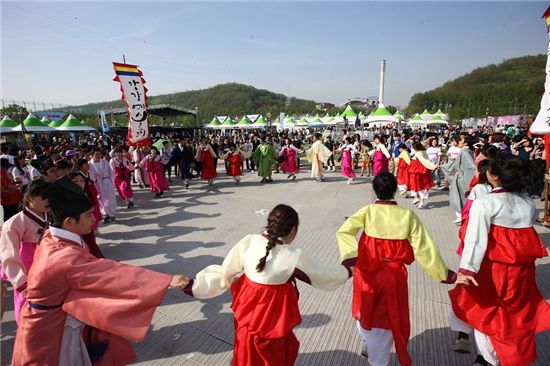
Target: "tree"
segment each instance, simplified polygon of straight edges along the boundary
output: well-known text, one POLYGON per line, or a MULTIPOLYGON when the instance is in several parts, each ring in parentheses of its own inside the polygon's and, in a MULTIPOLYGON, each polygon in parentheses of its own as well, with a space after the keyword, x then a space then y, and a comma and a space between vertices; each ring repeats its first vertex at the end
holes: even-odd
POLYGON ((20 123, 28 116, 29 112, 26 108, 17 104, 11 104, 1 109, 0 110, 0 115, 4 116, 8 116, 14 120, 20 123))

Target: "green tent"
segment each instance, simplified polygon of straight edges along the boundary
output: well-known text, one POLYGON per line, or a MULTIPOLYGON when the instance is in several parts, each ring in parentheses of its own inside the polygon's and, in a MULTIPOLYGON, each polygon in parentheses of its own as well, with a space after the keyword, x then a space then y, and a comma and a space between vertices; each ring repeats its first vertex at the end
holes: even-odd
POLYGON ((215 117, 204 127, 207 128, 218 128, 221 124, 219 120, 215 117))
POLYGON ((357 116, 356 112, 352 109, 350 105, 349 104, 343 112, 341 116, 341 117, 345 117, 349 119, 349 118, 353 118, 357 117, 357 116))
POLYGON ((60 119, 61 120, 56 121, 52 121, 47 125, 54 128, 56 128, 60 127, 64 122, 64 121, 60 119))
POLYGON ((398 112, 400 111, 397 111, 392 115, 396 118, 401 121, 402 120, 405 118, 398 112))
POLYGON ((220 126, 220 128, 226 129, 229 128, 234 128, 235 126, 235 122, 228 116, 225 120, 220 126))
MULTIPOLYGON (((26 119, 22 123, 27 131, 30 132, 51 132, 56 130, 52 128, 43 124, 34 114, 30 113, 29 114, 26 119)), ((21 125, 17 125, 17 126, 13 128, 13 131, 22 131, 22 129, 21 125)))
POLYGON ((423 121, 423 120, 419 114, 416 114, 412 119, 411 117, 411 121, 416 121, 420 122, 423 121))
POLYGON ((6 115, 2 120, 0 123, 0 127, 11 128, 17 127, 17 123, 15 122, 10 118, 6 115))
POLYGON ((296 125, 299 126, 308 126, 309 124, 309 122, 306 117, 302 117, 297 123, 296 125))
POLYGON ((41 121, 44 125, 48 125, 53 121, 49 120, 46 116, 43 116, 41 120, 41 121))
POLYGON ((376 117, 385 116, 392 116, 392 115, 381 103, 381 106, 372 113, 371 114, 370 116, 378 116, 376 117))
POLYGON ((268 126, 268 124, 264 117, 260 115, 252 125, 253 128, 264 128, 268 126))
POLYGON ((236 127, 243 128, 248 128, 252 123, 249 118, 245 115, 246 116, 243 116, 241 120, 237 123, 236 127))
POLYGON ((91 131, 95 131, 96 129, 86 125, 80 122, 74 115, 70 114, 64 122, 58 127, 57 126, 57 130, 63 131, 76 132, 91 131))

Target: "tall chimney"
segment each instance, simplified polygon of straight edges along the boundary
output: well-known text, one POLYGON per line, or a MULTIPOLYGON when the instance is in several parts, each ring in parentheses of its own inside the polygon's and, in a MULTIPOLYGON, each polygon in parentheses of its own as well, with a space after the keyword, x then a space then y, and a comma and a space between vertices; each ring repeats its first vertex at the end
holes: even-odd
POLYGON ((384 58, 382 61, 381 59, 380 70, 380 77, 379 96, 379 104, 383 104, 384 94, 384 82, 386 66, 386 61, 384 58))

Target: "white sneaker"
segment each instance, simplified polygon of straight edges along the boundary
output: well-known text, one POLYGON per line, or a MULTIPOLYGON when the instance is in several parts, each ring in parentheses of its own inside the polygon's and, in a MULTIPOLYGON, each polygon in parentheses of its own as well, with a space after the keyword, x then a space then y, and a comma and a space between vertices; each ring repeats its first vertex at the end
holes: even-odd
POLYGON ((419 203, 419 199, 417 198, 415 198, 412 203, 413 204, 418 204, 419 203))
POLYGON ((416 207, 419 209, 423 209, 425 207, 423 203, 421 203, 416 207))
POLYGON ((454 220, 453 223, 459 225, 462 223, 462 218, 458 218, 454 220))
POLYGON ((400 191, 400 194, 398 195, 402 196, 406 194, 408 192, 406 191, 400 191))

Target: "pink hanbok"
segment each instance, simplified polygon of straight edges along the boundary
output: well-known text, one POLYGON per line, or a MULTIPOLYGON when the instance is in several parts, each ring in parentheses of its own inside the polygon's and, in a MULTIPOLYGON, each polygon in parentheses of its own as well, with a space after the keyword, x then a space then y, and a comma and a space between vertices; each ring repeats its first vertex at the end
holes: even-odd
POLYGON ((154 155, 148 155, 139 163, 140 167, 144 167, 148 174, 150 186, 152 192, 159 193, 170 189, 169 185, 165 176, 164 171, 165 164, 163 164, 162 160, 160 155, 152 156, 154 155))
POLYGON ((99 192, 99 200, 101 212, 104 216, 115 217, 117 209, 117 205, 114 186, 115 175, 113 170, 109 167, 109 162, 104 159, 101 159, 97 162, 91 160, 89 161, 90 173, 90 177, 94 182, 99 192))
POLYGON ((110 166, 114 173, 115 177, 114 183, 116 189, 120 196, 124 201, 133 199, 133 192, 131 184, 130 173, 134 168, 126 158, 119 159, 115 157, 110 160, 110 166))
POLYGON ((348 178, 355 178, 356 176, 354 172, 353 165, 353 159, 351 154, 351 150, 352 149, 347 146, 340 151, 342 151, 341 164, 341 174, 347 177, 348 178))
POLYGON ((0 237, 0 259, 2 266, 0 273, 2 279, 10 282, 14 289, 14 303, 15 321, 19 324, 20 313, 25 301, 25 298, 22 293, 27 288, 27 275, 32 264, 35 250, 47 225, 46 217, 40 217, 26 208, 11 218, 2 225, 2 233, 0 237))
POLYGON ((379 150, 375 150, 373 156, 373 176, 375 176, 379 174, 380 173, 389 171, 388 164, 389 161, 387 156, 385 155, 383 151, 379 150))
POLYGON ((288 174, 293 174, 299 171, 297 164, 296 158, 296 154, 300 154, 304 152, 303 151, 293 146, 284 146, 279 153, 279 156, 283 156, 285 159, 281 166, 284 172, 288 174))

